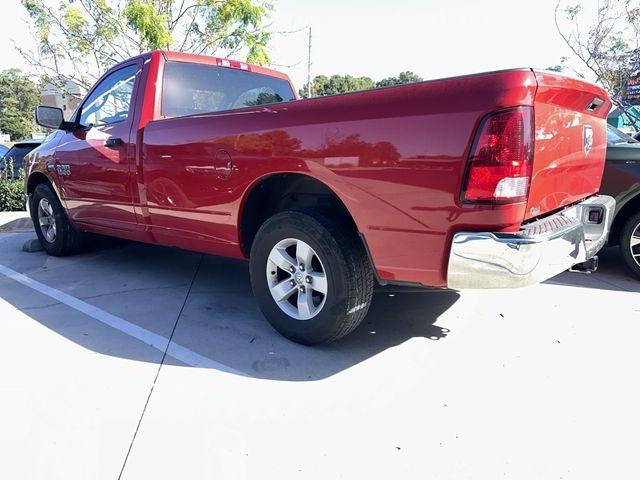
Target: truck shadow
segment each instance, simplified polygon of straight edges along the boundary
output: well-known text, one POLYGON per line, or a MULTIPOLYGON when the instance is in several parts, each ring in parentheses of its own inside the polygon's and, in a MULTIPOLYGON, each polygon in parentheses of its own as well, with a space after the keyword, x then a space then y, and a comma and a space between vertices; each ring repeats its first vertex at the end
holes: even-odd
POLYGON ((594 273, 589 275, 567 272, 561 274, 544 282, 546 284, 615 291, 626 292, 636 292, 640 293, 640 279, 632 274, 624 262, 620 253, 619 248, 616 246, 603 248, 598 254, 599 260, 599 269, 594 273))
MULTIPOLYGON (((131 242, 102 240, 75 257, 53 258, 42 252, 29 254, 13 250, 10 254, 27 256, 24 261, 11 261, 13 269, 165 338, 171 337, 174 344, 222 366, 250 377, 284 381, 311 381, 326 378, 366 361, 384 351, 413 339, 428 342, 421 348, 429 348, 428 343, 446 338, 450 331, 433 323, 458 300, 459 294, 449 291, 431 291, 378 287, 369 314, 354 332, 339 342, 315 347, 305 347, 286 340, 273 330, 260 313, 250 288, 247 262, 131 242)), ((148 362, 159 362, 163 353, 66 306, 20 285, 3 289, 2 297, 36 321, 83 347, 101 354, 148 362)), ((166 355, 164 364, 187 367, 184 361, 166 355)), ((14 242, 17 249, 27 237, 21 234, 14 242)), ((7 264, 7 258, 0 254, 0 264, 7 264)))

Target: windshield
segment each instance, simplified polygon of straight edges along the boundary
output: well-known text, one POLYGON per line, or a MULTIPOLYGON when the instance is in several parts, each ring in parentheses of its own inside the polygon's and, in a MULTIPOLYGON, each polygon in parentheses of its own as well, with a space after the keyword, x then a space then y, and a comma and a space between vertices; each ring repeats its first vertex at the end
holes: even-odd
POLYGON ((607 125, 607 143, 611 144, 630 143, 638 143, 632 137, 624 133, 611 125, 607 125))

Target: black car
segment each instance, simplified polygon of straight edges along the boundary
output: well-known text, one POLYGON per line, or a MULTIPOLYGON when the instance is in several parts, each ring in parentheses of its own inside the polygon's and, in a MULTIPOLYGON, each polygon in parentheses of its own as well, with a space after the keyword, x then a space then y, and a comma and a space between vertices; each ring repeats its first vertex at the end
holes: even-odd
POLYGON ((19 178, 21 169, 23 168, 24 162, 24 157, 30 152, 40 145, 41 141, 22 141, 14 144, 0 160, 0 178, 19 178))
POLYGON ((629 268, 640 277, 640 142, 608 124, 607 135, 607 145, 606 164, 600 193, 613 196, 616 200, 616 212, 609 239, 609 245, 619 245, 623 259, 629 268))

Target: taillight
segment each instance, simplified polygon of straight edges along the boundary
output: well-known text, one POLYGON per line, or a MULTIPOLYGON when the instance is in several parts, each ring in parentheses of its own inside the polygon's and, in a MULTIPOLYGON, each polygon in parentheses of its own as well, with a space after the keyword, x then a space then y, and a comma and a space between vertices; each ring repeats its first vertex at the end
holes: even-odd
POLYGON ((527 200, 532 166, 534 128, 532 107, 518 107, 493 113, 484 119, 476 136, 469 160, 468 171, 463 196, 464 201, 514 202, 527 200))

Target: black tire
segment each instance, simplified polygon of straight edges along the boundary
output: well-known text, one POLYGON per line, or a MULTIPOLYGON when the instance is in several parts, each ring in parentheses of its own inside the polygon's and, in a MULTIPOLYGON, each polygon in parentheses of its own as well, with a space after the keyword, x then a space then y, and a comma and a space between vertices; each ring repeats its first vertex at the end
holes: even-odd
POLYGON ((632 242, 634 239, 640 239, 640 212, 637 212, 626 221, 621 231, 620 240, 620 247, 623 258, 626 264, 633 273, 639 277, 640 277, 640 243, 632 247, 632 242), (639 256, 634 257, 634 254, 639 256))
POLYGON ((69 221, 60 201, 53 189, 49 184, 44 183, 37 185, 32 196, 31 205, 31 213, 35 231, 42 246, 47 253, 54 256, 65 256, 74 253, 80 248, 82 241, 82 234, 75 229, 69 221), (44 198, 51 208, 55 222, 55 238, 47 238, 45 231, 47 227, 41 225, 39 209, 44 198))
MULTIPOLYGON (((370 306, 373 290, 373 272, 367 255, 360 240, 351 228, 336 220, 328 213, 312 210, 283 211, 268 219, 257 232, 250 254, 250 271, 253 292, 264 315, 272 326, 285 337, 295 342, 308 345, 330 342, 340 339, 355 329, 365 316, 370 306), (304 320, 296 319, 285 312, 275 300, 271 293, 267 274, 275 274, 267 271, 270 253, 275 246, 289 238, 307 243, 315 253, 314 262, 319 262, 327 284, 323 305, 315 316, 304 320)), ((295 291, 294 308, 299 294, 295 291)), ((292 288, 305 288, 301 285, 292 288)))

